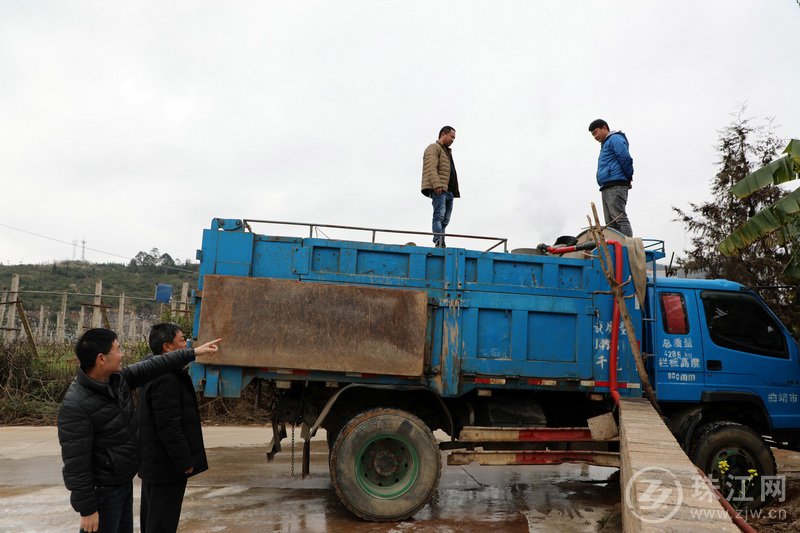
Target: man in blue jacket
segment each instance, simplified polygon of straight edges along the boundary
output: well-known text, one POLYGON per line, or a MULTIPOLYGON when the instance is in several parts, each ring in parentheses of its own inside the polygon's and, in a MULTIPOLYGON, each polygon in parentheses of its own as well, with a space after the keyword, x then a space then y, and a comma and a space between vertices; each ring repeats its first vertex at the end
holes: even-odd
POLYGON ((633 236, 631 226, 626 211, 628 192, 632 186, 633 172, 633 161, 629 153, 627 136, 620 131, 609 131, 608 123, 600 118, 591 122, 589 129, 594 139, 601 143, 601 148, 598 160, 597 175, 597 181, 601 192, 605 224, 610 227, 629 237, 633 236))

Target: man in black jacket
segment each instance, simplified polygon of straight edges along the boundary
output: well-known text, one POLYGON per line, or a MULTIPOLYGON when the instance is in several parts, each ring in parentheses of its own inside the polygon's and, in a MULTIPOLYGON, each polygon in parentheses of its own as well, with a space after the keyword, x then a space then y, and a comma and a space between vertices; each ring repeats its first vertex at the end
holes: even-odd
POLYGON ((95 328, 85 332, 77 342, 75 349, 80 365, 77 375, 66 393, 58 414, 58 435, 62 451, 63 475, 66 487, 71 493, 71 504, 80 515, 81 532, 128 533, 133 531, 133 514, 132 480, 139 466, 139 456, 137 448, 137 423, 131 397, 131 390, 174 369, 179 368, 192 361, 196 355, 212 355, 217 352, 220 338, 193 349, 179 350, 160 358, 144 361, 122 368, 123 351, 115 333, 109 329, 95 328))
MULTIPOLYGON (((140 521, 142 533, 174 533, 177 529, 180 518, 182 503, 188 478, 208 469, 195 391, 191 379, 184 369, 176 369, 144 385, 140 397, 138 412, 140 433, 139 444, 142 456, 139 476, 142 480, 140 521)), ((178 324, 170 323, 159 323, 150 328, 149 344, 153 354, 147 360, 164 358, 163 354, 182 349, 186 346, 185 336, 178 324)))

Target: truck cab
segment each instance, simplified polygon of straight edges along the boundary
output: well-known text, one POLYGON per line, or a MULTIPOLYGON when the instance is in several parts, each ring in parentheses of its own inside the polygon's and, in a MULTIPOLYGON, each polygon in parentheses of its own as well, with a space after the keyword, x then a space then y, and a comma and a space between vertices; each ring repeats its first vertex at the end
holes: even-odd
POLYGON ((648 372, 662 410, 669 419, 672 430, 693 461, 718 482, 728 479, 728 489, 736 491, 736 479, 753 478, 753 470, 763 477, 775 475, 775 464, 769 446, 796 447, 800 441, 800 362, 798 346, 788 330, 756 293, 732 281, 671 278, 659 278, 648 285, 648 308, 653 319, 647 322, 648 332, 646 346, 648 372))

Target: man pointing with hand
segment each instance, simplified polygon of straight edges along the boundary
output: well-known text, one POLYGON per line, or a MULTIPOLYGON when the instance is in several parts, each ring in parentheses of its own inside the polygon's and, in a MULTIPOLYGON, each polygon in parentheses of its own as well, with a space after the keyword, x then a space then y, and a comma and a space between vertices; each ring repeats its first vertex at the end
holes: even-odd
POLYGON ((145 360, 123 368, 122 361, 124 354, 115 332, 104 328, 94 328, 85 332, 76 343, 75 350, 80 366, 75 379, 70 386, 59 409, 57 427, 63 462, 63 475, 66 488, 71 492, 70 500, 73 507, 80 515, 81 531, 92 533, 133 533, 133 503, 132 480, 139 467, 139 455, 137 449, 137 421, 131 396, 131 390, 194 360, 195 356, 212 355, 218 351, 219 338, 195 348, 177 350, 164 356, 145 360))

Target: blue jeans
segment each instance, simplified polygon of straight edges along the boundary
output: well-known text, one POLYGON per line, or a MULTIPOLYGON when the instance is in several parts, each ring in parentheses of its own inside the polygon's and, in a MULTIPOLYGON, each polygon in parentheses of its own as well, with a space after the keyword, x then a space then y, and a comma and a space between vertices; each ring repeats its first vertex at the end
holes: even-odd
POLYGON ((609 187, 601 191, 602 201, 605 223, 608 227, 612 228, 629 237, 632 237, 632 229, 626 211, 626 206, 629 188, 624 185, 615 186, 609 187))
MULTIPOLYGON (((444 234, 447 226, 450 220, 453 207, 453 193, 446 191, 440 194, 432 193, 432 204, 433 208, 432 227, 432 232, 437 233, 444 234)), ((444 247, 444 235, 434 235, 433 241, 436 246, 444 247)))
POLYGON ((133 490, 132 481, 124 485, 96 487, 95 491, 98 502, 99 524, 99 533, 133 533, 133 490))

